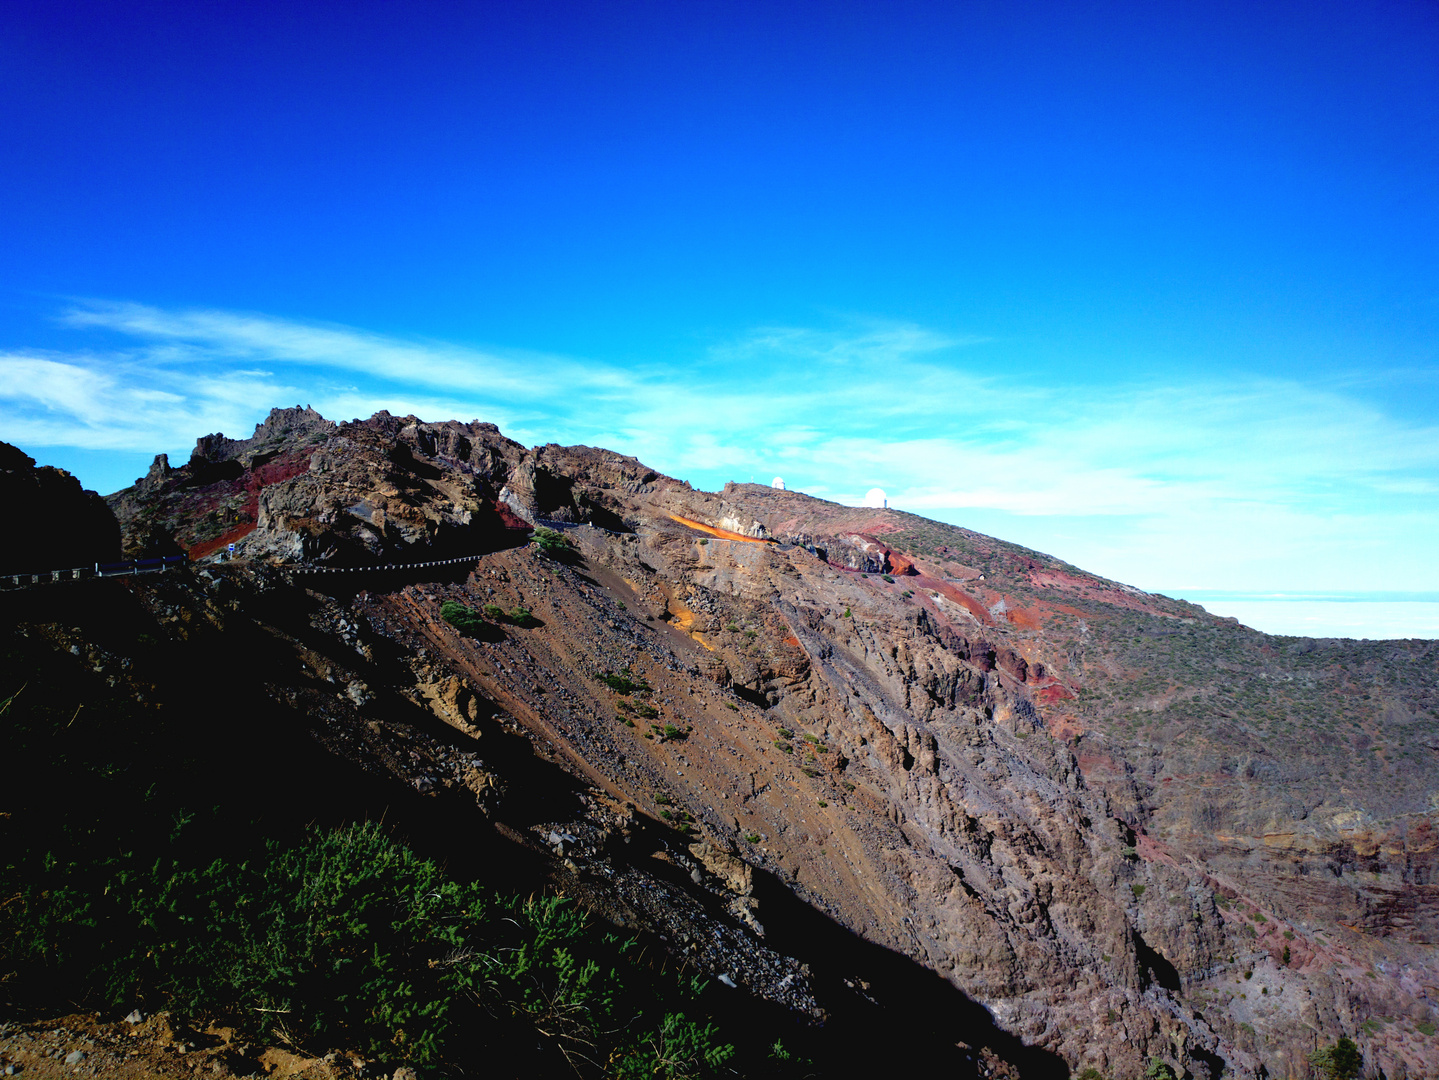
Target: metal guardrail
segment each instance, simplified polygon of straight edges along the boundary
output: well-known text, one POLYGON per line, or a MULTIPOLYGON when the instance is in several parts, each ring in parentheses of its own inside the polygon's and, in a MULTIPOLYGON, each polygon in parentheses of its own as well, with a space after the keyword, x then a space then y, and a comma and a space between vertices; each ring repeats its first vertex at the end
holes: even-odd
MULTIPOLYGON (((97 563, 87 567, 0 574, 0 585, 20 586, 62 581, 157 572, 190 564, 185 554, 147 559, 131 560, 114 563, 97 563)), ((292 566, 284 568, 295 574, 318 575, 385 572, 405 572, 477 561, 485 554, 480 553, 446 559, 409 563, 368 564, 354 567, 292 566)), ((537 519, 540 524, 563 531, 579 528, 578 523, 537 519)), ((613 531, 595 526, 605 532, 613 531)))
POLYGON ((15 586, 143 573, 161 572, 187 564, 189 560, 186 555, 177 555, 109 563, 95 563, 89 566, 0 574, 0 584, 15 586))
POLYGON ((414 563, 380 564, 370 564, 353 567, 316 567, 294 566, 286 568, 292 573, 303 574, 325 574, 368 573, 384 571, 408 571, 478 561, 484 555, 476 554, 454 558, 414 563))

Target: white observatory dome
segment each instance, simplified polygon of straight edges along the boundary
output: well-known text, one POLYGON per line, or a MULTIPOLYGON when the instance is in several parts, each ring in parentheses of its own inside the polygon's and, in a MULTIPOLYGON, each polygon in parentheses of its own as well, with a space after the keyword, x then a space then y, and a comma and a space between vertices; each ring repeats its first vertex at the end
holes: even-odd
POLYGON ((771 486, 773 489, 780 490, 785 490, 785 483, 782 477, 775 476, 772 481, 771 486))
POLYGON ((865 494, 862 505, 866 507, 882 508, 887 506, 887 496, 884 490, 876 487, 871 489, 865 494))

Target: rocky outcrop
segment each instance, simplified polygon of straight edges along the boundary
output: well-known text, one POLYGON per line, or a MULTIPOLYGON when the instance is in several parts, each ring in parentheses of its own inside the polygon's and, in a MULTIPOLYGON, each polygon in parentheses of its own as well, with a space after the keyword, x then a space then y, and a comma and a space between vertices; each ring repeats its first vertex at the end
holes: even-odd
POLYGON ((120 526, 104 501, 95 492, 82 489, 79 480, 64 470, 52 467, 36 467, 35 461, 16 447, 0 441, 0 501, 7 509, 7 525, 0 533, 0 574, 86 567, 120 558, 120 526))

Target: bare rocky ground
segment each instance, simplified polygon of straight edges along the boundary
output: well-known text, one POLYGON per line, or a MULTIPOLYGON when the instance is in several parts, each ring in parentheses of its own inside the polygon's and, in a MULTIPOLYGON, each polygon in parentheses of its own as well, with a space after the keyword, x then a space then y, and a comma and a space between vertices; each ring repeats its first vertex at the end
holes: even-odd
MULTIPOLYGON (((191 1026, 163 1013, 148 1018, 134 1012, 129 1020, 107 1022, 95 1013, 76 1013, 28 1023, 11 1021, 0 1026, 0 1075, 19 1075, 40 1080, 85 1077, 111 1077, 123 1080, 192 1080, 197 1077, 270 1077, 279 1080, 333 1080, 381 1076, 374 1065, 355 1055, 334 1051, 315 1056, 276 1046, 256 1046, 237 1036, 233 1028, 213 1025, 191 1026)), ((403 1069, 399 1080, 405 1080, 410 1071, 403 1069)))
MULTIPOLYGON (((1185 604, 1094 577, 1047 556, 899 512, 854 509, 745 484, 706 494, 605 450, 517 446, 488 425, 430 424, 385 415, 339 427, 296 409, 272 416, 251 441, 203 440, 189 466, 162 469, 113 499, 130 549, 235 541, 238 559, 169 578, 45 587, 120 591, 158 633, 184 642, 294 721, 296 732, 371 782, 463 864, 466 844, 492 845, 618 924, 647 930, 674 956, 745 994, 835 1031, 899 1025, 911 1049, 971 1075, 1141 1075, 1154 1057, 1193 1077, 1306 1075, 1306 1054, 1344 1034, 1357 1039, 1374 1076, 1438 1075, 1434 784, 1439 738, 1439 649, 1434 642, 1330 642, 1269 638, 1185 604), (445 602, 533 614, 462 633, 440 616, 445 602), (525 543, 529 523, 563 528, 572 551, 556 559, 525 543), (456 572, 404 569, 405 563, 476 554, 456 572)), ((20 629, 75 660, 78 674, 159 704, 180 690, 135 677, 123 648, 30 602, 20 629)))

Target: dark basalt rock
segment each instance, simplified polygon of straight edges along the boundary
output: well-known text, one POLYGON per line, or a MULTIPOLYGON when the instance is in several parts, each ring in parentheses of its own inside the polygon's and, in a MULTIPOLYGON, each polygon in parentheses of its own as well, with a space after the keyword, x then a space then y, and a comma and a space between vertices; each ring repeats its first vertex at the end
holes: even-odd
POLYGON ((36 466, 35 461, 16 447, 0 441, 0 504, 7 508, 5 529, 0 530, 0 573, 87 567, 99 562, 111 562, 120 558, 120 528, 115 516, 97 493, 83 489, 78 479, 60 468, 36 466))

